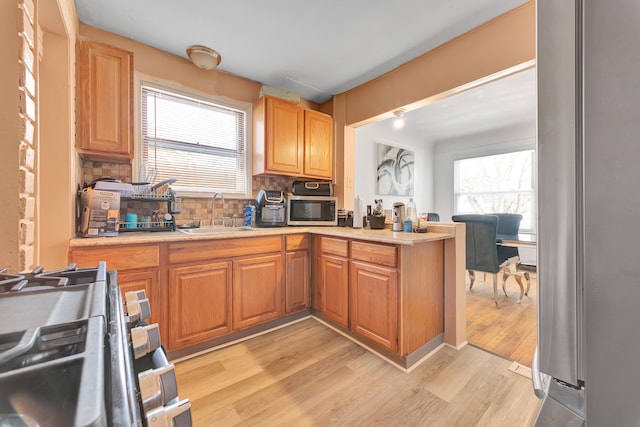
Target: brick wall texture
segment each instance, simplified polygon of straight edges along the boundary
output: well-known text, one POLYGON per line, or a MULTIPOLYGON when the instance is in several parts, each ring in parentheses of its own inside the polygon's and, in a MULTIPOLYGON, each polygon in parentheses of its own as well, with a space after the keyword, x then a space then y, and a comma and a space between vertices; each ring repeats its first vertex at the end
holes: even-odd
POLYGON ((16 42, 20 48, 18 60, 20 68, 17 88, 19 101, 17 113, 20 121, 19 144, 19 174, 20 194, 19 199, 20 221, 19 226, 20 230, 19 239, 20 263, 19 269, 23 271, 33 269, 35 261, 36 198, 37 164, 37 128, 38 118, 37 61, 37 34, 38 30, 35 24, 36 4, 35 0, 18 0, 17 5, 17 11, 18 32, 16 42))

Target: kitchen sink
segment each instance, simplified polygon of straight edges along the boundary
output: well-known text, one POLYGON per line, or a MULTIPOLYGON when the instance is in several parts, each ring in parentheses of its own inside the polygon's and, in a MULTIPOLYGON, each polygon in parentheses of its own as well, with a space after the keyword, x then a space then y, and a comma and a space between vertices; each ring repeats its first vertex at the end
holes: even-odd
POLYGON ((179 232, 189 235, 215 235, 232 233, 239 232, 256 231, 256 229, 251 227, 246 226, 238 227, 224 227, 214 226, 212 227, 189 228, 183 229, 178 229, 179 232))

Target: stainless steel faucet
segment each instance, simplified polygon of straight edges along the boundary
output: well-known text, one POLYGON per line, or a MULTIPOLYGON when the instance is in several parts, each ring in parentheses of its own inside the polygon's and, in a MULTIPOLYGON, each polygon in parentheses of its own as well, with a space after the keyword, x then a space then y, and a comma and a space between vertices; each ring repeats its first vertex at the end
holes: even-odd
POLYGON ((215 225, 215 201, 217 196, 220 196, 220 198, 222 202, 223 208, 224 206, 224 198, 222 193, 220 192, 213 192, 211 213, 211 217, 210 224, 211 226, 215 225))

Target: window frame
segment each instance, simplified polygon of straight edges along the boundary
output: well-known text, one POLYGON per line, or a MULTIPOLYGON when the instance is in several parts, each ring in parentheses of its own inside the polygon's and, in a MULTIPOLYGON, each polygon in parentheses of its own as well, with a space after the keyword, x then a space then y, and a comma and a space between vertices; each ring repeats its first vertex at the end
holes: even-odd
MULTIPOLYGON (((177 83, 163 80, 139 73, 135 73, 134 80, 135 95, 134 100, 134 109, 135 154, 132 166, 132 181, 137 182, 143 162, 142 108, 142 91, 144 86, 163 91, 217 105, 242 111, 245 115, 245 178, 246 186, 244 194, 240 193, 223 192, 226 199, 251 199, 253 191, 252 186, 252 113, 253 105, 249 102, 238 101, 226 97, 209 94, 193 88, 184 86, 177 83)), ((177 182, 171 185, 177 196, 192 198, 210 198, 222 190, 213 188, 205 189, 183 186, 177 182)))
POLYGON ((528 234, 536 234, 537 230, 537 192, 536 187, 537 183, 536 148, 523 148, 478 155, 461 157, 454 160, 453 169, 454 179, 453 210, 456 215, 461 214, 458 205, 458 200, 459 196, 472 194, 476 195, 516 194, 520 193, 531 194, 531 207, 532 211, 531 228, 521 228, 519 233, 528 234), (461 161, 512 154, 521 152, 530 152, 531 156, 531 172, 533 176, 531 180, 532 186, 531 190, 520 190, 508 191, 504 190, 475 192, 460 192, 459 162, 461 161))

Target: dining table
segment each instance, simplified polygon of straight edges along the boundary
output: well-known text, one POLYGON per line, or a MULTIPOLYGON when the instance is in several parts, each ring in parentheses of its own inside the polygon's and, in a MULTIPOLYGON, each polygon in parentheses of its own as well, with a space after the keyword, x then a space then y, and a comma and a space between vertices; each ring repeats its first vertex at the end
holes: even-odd
POLYGON ((527 246, 536 247, 536 235, 532 234, 524 233, 520 233, 515 235, 509 235, 497 234, 497 243, 501 244, 504 246, 527 246))

